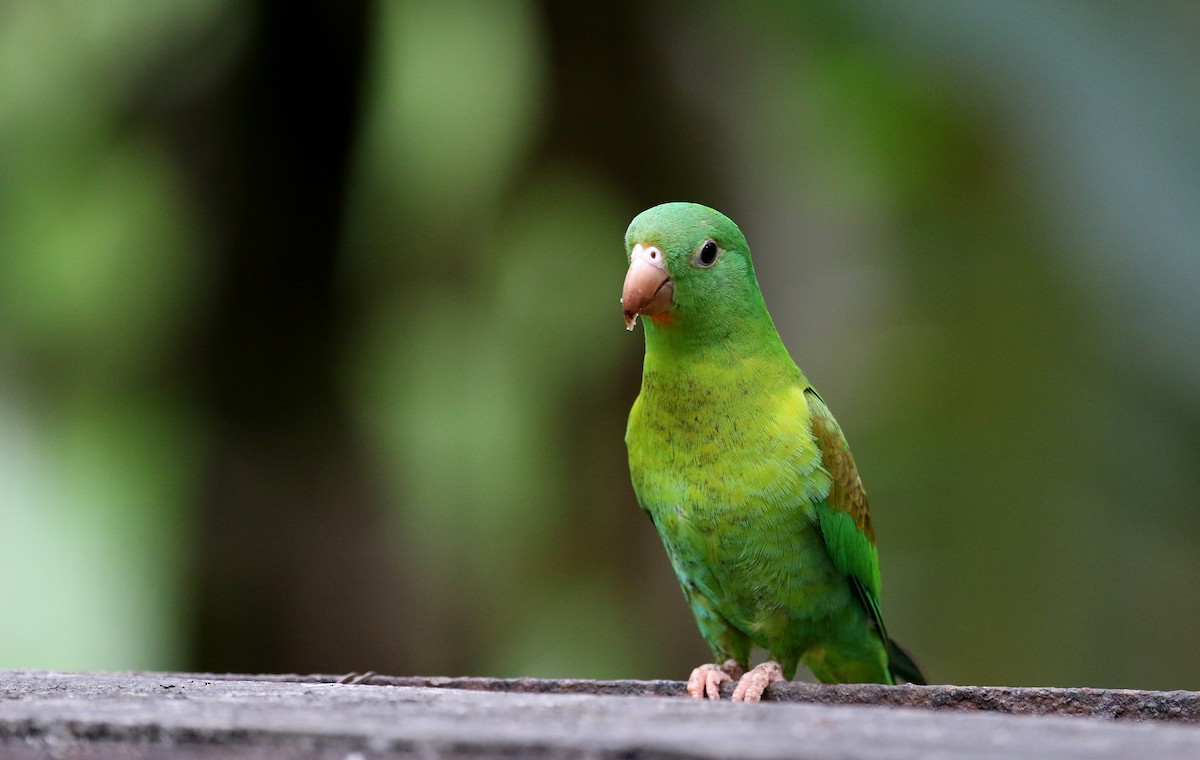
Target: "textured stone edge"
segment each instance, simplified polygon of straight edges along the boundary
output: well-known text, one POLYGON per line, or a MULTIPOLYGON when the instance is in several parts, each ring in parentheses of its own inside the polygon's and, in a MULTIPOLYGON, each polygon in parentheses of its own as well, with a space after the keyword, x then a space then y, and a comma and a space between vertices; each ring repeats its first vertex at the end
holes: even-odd
MULTIPOLYGON (((1200 756, 1200 730, 1170 712, 1162 693, 1096 690, 788 684, 772 686, 773 705, 698 704, 684 696, 684 684, 673 681, 614 681, 363 676, 0 671, 0 758, 30 760, 48 757, 106 760, 356 760, 511 757, 558 758, 708 760, 731 757, 870 760, 1047 757, 1058 760, 1145 757, 1187 760, 1200 756), (1131 699, 1139 712, 1097 710, 1097 704, 1118 704, 1131 699), (1002 696, 1020 704, 1012 706, 990 697, 1002 696), (1069 717, 1098 714, 1108 719, 1069 717)), ((1196 701, 1199 695, 1178 691, 1169 695, 1196 701)))
MULTIPOLYGON (((995 712, 1005 714, 1074 716, 1133 721, 1160 721, 1200 725, 1200 692, 1048 687, 997 687, 993 686, 841 684, 835 685, 790 682, 772 684, 764 695, 764 701, 837 705, 869 705, 938 710, 995 712)), ((687 696, 683 681, 610 680, 458 677, 400 677, 369 673, 344 676, 313 674, 170 674, 174 676, 215 680, 241 680, 302 683, 328 683, 351 682, 356 684, 439 688, 508 693, 573 694, 608 696, 687 696)), ((725 699, 732 695, 733 684, 725 683, 721 694, 725 699)))

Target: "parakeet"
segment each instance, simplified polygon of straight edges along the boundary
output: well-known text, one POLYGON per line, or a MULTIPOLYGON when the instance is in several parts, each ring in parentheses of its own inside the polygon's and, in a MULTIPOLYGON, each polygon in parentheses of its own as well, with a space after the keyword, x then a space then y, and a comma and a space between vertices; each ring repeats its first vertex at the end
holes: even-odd
POLYGON ((782 343, 759 290, 747 242, 738 227, 722 213, 699 204, 676 202, 649 208, 631 221, 624 240, 629 263, 621 301, 628 330, 644 315, 645 352, 641 390, 632 407, 625 436, 635 496, 652 519, 715 663, 696 667, 687 684, 691 697, 718 699, 721 682, 739 678, 733 699, 757 702, 770 682, 792 678, 800 660, 823 682, 925 683, 925 678, 910 657, 888 637, 881 614, 879 564, 865 491, 841 429, 782 343), (751 648, 765 648, 771 659, 748 671, 751 648))

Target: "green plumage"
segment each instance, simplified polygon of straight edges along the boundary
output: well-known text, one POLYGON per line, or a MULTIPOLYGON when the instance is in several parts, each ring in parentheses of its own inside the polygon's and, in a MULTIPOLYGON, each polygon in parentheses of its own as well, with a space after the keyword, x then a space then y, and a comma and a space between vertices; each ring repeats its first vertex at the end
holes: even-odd
POLYGON ((670 308, 644 320, 646 351, 641 392, 631 411, 626 437, 632 479, 637 498, 653 519, 702 634, 719 662, 731 657, 747 668, 752 646, 765 648, 790 680, 800 659, 824 682, 925 682, 918 669, 888 638, 880 612, 879 564, 865 496, 841 429, 782 344, 760 294, 745 238, 733 222, 714 210, 696 204, 668 203, 645 211, 632 221, 625 238, 627 256, 638 245, 660 251, 674 289, 670 308), (707 241, 715 241, 719 253, 710 265, 699 254, 707 241))

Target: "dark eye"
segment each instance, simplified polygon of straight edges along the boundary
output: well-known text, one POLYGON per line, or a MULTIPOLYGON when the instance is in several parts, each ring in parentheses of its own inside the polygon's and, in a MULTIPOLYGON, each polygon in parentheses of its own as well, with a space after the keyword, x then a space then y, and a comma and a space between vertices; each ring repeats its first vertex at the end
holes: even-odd
POLYGON ((709 267, 713 265, 717 258, 719 252, 719 248, 716 242, 710 239, 705 242, 694 258, 694 262, 701 267, 709 267))

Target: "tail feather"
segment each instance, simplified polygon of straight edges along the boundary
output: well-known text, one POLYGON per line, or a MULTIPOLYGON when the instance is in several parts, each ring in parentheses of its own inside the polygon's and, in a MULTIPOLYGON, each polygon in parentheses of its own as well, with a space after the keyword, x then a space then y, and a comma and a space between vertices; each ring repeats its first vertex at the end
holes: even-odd
POLYGON ((894 682, 905 681, 914 684, 923 685, 927 684, 927 679, 913 657, 893 639, 888 638, 888 647, 889 661, 888 668, 894 682))

